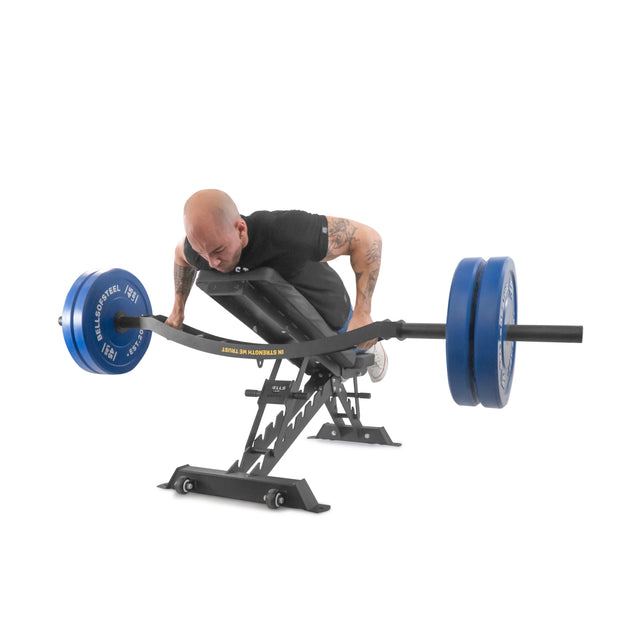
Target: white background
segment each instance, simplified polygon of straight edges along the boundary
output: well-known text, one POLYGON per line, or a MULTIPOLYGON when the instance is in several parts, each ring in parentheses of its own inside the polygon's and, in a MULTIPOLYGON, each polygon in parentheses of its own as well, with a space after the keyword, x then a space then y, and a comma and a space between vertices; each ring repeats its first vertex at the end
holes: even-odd
MULTIPOLYGON (((2 71, 1 139, 2 311, 2 609, 0 633, 4 638, 122 639, 196 637, 328 638, 639 638, 640 632, 638 349, 637 233, 639 156, 638 21, 632 2, 183 2, 24 2, 3 8, 0 28, 2 71), (93 376, 78 369, 66 351, 57 319, 70 284, 86 269, 125 267, 143 280, 158 313, 169 313, 172 302, 172 251, 181 233, 182 203, 192 192, 209 186, 227 190, 243 213, 270 208, 295 208, 358 220, 378 228, 384 239, 383 266, 375 298, 374 317, 443 323, 451 275, 462 256, 511 255, 517 264, 521 323, 585 324, 584 345, 519 345, 513 393, 504 411, 458 408, 449 397, 442 341, 389 342, 390 371, 365 406, 364 423, 385 427, 402 448, 345 445, 300 439, 277 468, 277 475, 307 479, 317 498, 333 507, 321 515, 192 495, 185 498, 155 488, 183 463, 226 469, 241 452, 256 406, 243 389, 259 388, 265 373, 251 362, 209 357, 155 337, 143 362, 127 376, 93 376)), ((196 289, 187 310, 190 325, 245 340, 249 331, 196 289)), ((354 290, 348 262, 337 266, 354 290)), ((311 436, 326 418, 322 414, 307 429, 311 436)))

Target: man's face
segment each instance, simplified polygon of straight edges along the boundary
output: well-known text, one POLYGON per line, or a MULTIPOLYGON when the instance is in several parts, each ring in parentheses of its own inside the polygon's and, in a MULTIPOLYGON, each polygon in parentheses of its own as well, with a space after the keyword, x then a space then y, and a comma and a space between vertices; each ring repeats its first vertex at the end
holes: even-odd
MULTIPOLYGON (((194 231, 189 241, 193 248, 201 257, 205 259, 212 268, 225 273, 233 271, 238 264, 242 250, 242 229, 235 225, 229 229, 222 229, 218 226, 211 225, 206 229, 194 231)), ((243 221, 240 226, 244 225, 243 221)))

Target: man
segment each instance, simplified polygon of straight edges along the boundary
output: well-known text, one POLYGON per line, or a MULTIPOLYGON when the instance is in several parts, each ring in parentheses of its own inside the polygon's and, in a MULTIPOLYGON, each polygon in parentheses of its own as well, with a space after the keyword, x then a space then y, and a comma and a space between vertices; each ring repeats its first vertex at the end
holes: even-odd
MULTIPOLYGON (((351 220, 307 213, 302 211, 259 211, 245 217, 240 215, 234 202, 226 193, 211 188, 194 193, 187 201, 184 210, 185 239, 176 246, 174 263, 175 297, 174 307, 166 323, 180 329, 184 321, 185 305, 198 270, 209 269, 225 273, 244 272, 263 266, 272 267, 307 298, 331 328, 338 332, 353 330, 371 323, 371 302, 380 267, 382 240, 374 229, 351 220), (339 276, 326 262, 348 254, 355 274, 357 294, 353 310, 347 292, 339 276)), ((373 382, 381 381, 386 373, 388 360, 384 348, 375 339, 357 346, 362 350, 370 350, 375 356, 375 362, 368 370, 373 382)))

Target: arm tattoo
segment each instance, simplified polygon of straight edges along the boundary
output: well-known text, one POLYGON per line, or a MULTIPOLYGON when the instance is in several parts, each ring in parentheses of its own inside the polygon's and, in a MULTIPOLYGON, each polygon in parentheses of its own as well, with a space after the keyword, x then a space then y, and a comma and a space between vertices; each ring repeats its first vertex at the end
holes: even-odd
POLYGON ((366 256, 367 264, 371 265, 373 264, 377 264, 379 265, 381 261, 382 241, 379 239, 373 242, 371 246, 368 250, 366 256))
POLYGON ((350 251, 358 228, 349 219, 334 218, 330 220, 328 228, 328 244, 327 259, 331 260, 344 253, 346 247, 350 251))
POLYGON ((365 291, 364 291, 366 298, 370 300, 373 294, 376 284, 379 272, 379 269, 375 269, 370 272, 367 282, 365 286, 365 291))
MULTIPOLYGON (((381 257, 382 243, 380 239, 376 239, 371 245, 366 252, 366 263, 368 270, 366 282, 363 282, 362 292, 366 301, 370 301, 372 297, 378 278, 381 261, 381 257)), ((356 274, 356 284, 360 279, 361 274, 356 274)))
POLYGON ((191 289, 195 279, 196 271, 195 267, 189 266, 185 267, 174 263, 174 276, 175 290, 176 294, 187 296, 191 289))

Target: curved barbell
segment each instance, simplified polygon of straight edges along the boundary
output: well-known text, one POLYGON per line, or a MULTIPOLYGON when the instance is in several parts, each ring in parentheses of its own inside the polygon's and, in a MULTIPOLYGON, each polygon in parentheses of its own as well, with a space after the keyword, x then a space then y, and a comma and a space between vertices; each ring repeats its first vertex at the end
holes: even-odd
POLYGON ((133 369, 146 353, 153 332, 181 345, 215 355, 258 360, 303 358, 341 352, 373 339, 446 339, 448 381, 453 398, 459 404, 472 406, 481 403, 485 406, 501 408, 507 404, 512 383, 516 341, 580 343, 583 338, 583 326, 537 325, 517 325, 517 295, 514 263, 510 258, 469 258, 461 261, 456 269, 450 291, 446 324, 408 323, 401 321, 379 321, 352 331, 314 340, 281 344, 248 343, 230 340, 183 325, 181 330, 165 324, 166 316, 152 315, 150 300, 141 282, 129 272, 119 269, 88 272, 78 278, 68 293, 60 319, 67 348, 78 365, 88 372, 111 374, 125 373, 133 369))

